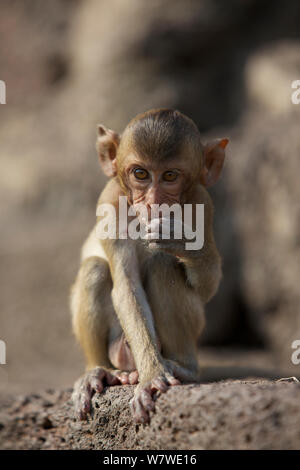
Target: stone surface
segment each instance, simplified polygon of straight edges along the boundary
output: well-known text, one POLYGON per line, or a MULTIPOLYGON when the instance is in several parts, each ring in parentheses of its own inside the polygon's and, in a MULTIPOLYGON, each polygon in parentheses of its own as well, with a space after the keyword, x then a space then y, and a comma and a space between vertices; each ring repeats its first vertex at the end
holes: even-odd
POLYGON ((2 397, 0 403, 0 449, 146 449, 150 450, 163 449, 300 449, 300 384, 289 382, 274 382, 254 379, 245 381, 227 381, 209 384, 176 386, 157 399, 156 408, 149 425, 136 425, 132 421, 128 406, 134 386, 112 387, 93 399, 94 413, 87 423, 75 421, 69 391, 46 391, 37 395, 20 396, 14 399, 2 397))

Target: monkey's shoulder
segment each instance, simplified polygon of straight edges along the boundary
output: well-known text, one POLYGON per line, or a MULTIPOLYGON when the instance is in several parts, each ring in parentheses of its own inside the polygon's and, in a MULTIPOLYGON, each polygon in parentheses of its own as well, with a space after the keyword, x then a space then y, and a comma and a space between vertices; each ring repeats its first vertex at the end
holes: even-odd
POLYGON ((193 203, 200 204, 204 204, 210 208, 213 209, 213 202, 211 197, 207 190, 203 185, 199 183, 194 187, 193 187, 191 192, 187 196, 187 202, 191 201, 193 203))
POLYGON ((125 194, 120 185, 119 181, 117 177, 114 177, 108 181, 101 193, 98 199, 97 205, 105 203, 109 203, 114 205, 117 206, 119 201, 119 197, 125 195, 125 194))

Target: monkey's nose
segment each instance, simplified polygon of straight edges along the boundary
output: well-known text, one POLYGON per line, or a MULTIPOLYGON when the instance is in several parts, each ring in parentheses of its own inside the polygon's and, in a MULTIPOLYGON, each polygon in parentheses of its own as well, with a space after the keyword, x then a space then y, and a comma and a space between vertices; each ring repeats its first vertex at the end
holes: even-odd
POLYGON ((151 186, 148 191, 147 193, 146 200, 148 205, 159 204, 163 203, 161 195, 162 196, 161 192, 157 186, 151 186))

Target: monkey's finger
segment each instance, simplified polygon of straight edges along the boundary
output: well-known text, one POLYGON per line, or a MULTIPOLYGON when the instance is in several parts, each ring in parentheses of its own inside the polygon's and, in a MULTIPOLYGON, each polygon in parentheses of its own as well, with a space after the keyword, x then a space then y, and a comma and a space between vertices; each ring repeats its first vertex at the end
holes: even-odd
POLYGON ((117 376, 110 373, 111 372, 106 372, 106 380, 108 385, 115 385, 120 384, 120 380, 117 376))
POLYGON ((172 386, 181 385, 181 382, 177 379, 173 377, 169 379, 168 380, 169 384, 172 386))
POLYGON ((97 377, 96 376, 92 376, 90 380, 90 385, 92 389, 99 393, 101 393, 103 391, 104 387, 102 380, 101 380, 97 377))
POLYGON ((155 404, 150 392, 150 391, 147 390, 145 389, 141 391, 140 396, 139 398, 142 405, 147 411, 153 411, 155 408, 155 404))
POLYGON ((75 412, 78 419, 83 420, 87 418, 87 414, 90 412, 90 408, 91 398, 92 392, 90 384, 86 379, 81 379, 76 382, 72 396, 73 404, 74 402, 75 412))
POLYGON ((86 419, 86 416, 81 407, 81 404, 78 394, 73 394, 72 399, 73 401, 76 418, 79 420, 83 420, 86 419))
POLYGON ((117 376, 121 383, 122 384, 124 385, 129 384, 129 373, 127 372, 122 372, 118 374, 117 375, 117 376))
POLYGON ((87 394, 89 393, 82 393, 77 396, 75 403, 75 411, 78 419, 83 420, 87 419, 87 414, 90 412, 91 408, 91 397, 87 394))
POLYGON ((167 379, 168 383, 172 386, 176 385, 180 385, 181 383, 180 381, 171 375, 167 375, 167 379))
POLYGON ((86 416, 91 410, 91 397, 82 397, 81 404, 81 413, 85 415, 86 416))
POLYGON ((139 376, 138 371, 134 371, 129 374, 129 382, 132 386, 133 385, 138 383, 138 378, 139 376))
POLYGON ((81 421, 87 420, 87 413, 79 407, 80 408, 75 408, 75 410, 76 418, 81 421))
POLYGON ((137 423, 141 423, 144 424, 148 422, 149 422, 149 415, 142 405, 139 400, 139 397, 135 396, 130 403, 130 406, 134 421, 137 423))
MULTIPOLYGON (((181 219, 172 219, 164 217, 160 218, 162 219, 156 219, 152 220, 150 224, 148 225, 147 230, 153 234, 171 235, 170 234, 171 230, 176 233, 180 235, 180 239, 182 236, 182 231, 185 226, 182 221, 181 219)), ((191 227, 190 229, 187 225, 186 230, 189 230, 189 234, 191 231, 191 227)), ((192 231, 192 235, 194 236, 194 234, 192 231)))
POLYGON ((167 384, 162 378, 158 377, 151 382, 151 392, 160 391, 161 393, 165 393, 168 389, 169 388, 167 384))
POLYGON ((104 368, 100 367, 98 367, 92 372, 95 372, 95 377, 96 377, 100 380, 102 381, 105 377, 107 373, 107 372, 104 368))

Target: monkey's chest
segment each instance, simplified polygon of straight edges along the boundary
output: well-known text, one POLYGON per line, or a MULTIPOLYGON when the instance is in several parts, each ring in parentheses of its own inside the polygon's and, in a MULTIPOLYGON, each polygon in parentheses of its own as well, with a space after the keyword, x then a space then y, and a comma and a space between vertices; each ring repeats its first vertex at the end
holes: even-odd
POLYGON ((157 290, 172 290, 178 288, 186 284, 186 275, 184 266, 173 256, 162 252, 158 252, 148 257, 142 265, 142 278, 143 284, 146 289, 151 288, 157 290))

